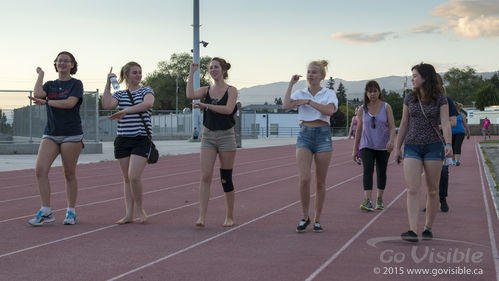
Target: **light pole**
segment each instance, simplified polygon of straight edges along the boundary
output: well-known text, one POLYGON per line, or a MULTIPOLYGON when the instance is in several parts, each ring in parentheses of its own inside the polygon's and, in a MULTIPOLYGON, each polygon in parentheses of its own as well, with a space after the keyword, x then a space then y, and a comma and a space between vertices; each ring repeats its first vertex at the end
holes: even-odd
POLYGON ((178 81, 178 77, 176 77, 176 114, 178 117, 178 94, 179 90, 178 81))
MULTIPOLYGON (((199 0, 193 0, 193 62, 199 64, 200 60, 200 55, 199 53, 200 49, 199 44, 200 46, 199 35, 199 0)), ((200 128, 200 108, 192 108, 192 125, 191 132, 195 128, 200 128)), ((197 90, 200 86, 200 68, 198 68, 194 74, 193 81, 194 90, 197 90)), ((193 100, 193 103, 199 102, 199 100, 193 100)))

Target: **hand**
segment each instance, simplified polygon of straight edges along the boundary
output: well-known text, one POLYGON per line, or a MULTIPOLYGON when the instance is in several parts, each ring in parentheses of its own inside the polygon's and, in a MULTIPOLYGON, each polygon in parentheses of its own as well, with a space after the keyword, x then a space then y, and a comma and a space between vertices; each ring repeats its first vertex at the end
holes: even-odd
POLYGON ((112 72, 113 67, 111 67, 110 72, 108 73, 107 80, 109 84, 109 82, 111 77, 117 77, 117 75, 112 72))
POLYGON ((467 135, 467 139, 469 140, 470 139, 470 135, 467 135))
POLYGON ((386 146, 387 150, 387 152, 392 152, 394 147, 394 143, 389 141, 386 146))
POLYGON ((446 144, 445 149, 445 156, 448 157, 452 157, 453 155, 453 151, 451 146, 447 146, 446 144))
POLYGON ((199 67, 199 64, 194 62, 190 65, 190 73, 194 73, 199 67))
POLYGON ((299 75, 293 75, 289 83, 291 84, 289 85, 293 85, 295 84, 300 80, 298 79, 303 76, 299 75))
POLYGON ((42 75, 44 74, 44 72, 41 67, 37 67, 36 70, 37 74, 42 75))
POLYGON ((204 103, 198 102, 194 103, 193 104, 193 108, 205 109, 206 108, 207 110, 208 106, 208 105, 204 103))
POLYGON ((358 159, 359 159, 358 155, 355 151, 352 155, 353 162, 354 161, 357 165, 359 163, 358 159))
POLYGON ((46 100, 44 99, 42 99, 34 97, 28 96, 29 99, 33 101, 36 105, 46 105, 46 100))
POLYGON ((401 151, 400 149, 396 149, 395 152, 395 157, 397 164, 401 164, 400 163, 402 160, 402 156, 401 151))
POLYGON ((110 120, 114 120, 115 119, 120 120, 127 114, 126 109, 113 114, 110 116, 109 117, 110 120))
POLYGON ((309 104, 311 100, 309 99, 299 99, 301 100, 295 100, 294 103, 296 106, 302 105, 309 104))

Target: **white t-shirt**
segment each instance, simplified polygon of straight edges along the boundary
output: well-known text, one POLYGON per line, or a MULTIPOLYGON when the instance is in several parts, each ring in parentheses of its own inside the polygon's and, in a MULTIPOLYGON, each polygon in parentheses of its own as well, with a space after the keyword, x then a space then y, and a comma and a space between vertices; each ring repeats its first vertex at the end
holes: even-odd
MULTIPOLYGON (((309 92, 308 87, 304 89, 298 90, 293 93, 290 98, 293 100, 308 99, 320 104, 327 105, 333 103, 335 106, 335 113, 338 108, 338 100, 335 92, 328 88, 323 88, 314 96, 309 92)), ((308 121, 321 120, 326 122, 330 125, 330 116, 322 114, 317 110, 308 104, 304 104, 299 106, 298 111, 300 123, 304 121, 308 121)))

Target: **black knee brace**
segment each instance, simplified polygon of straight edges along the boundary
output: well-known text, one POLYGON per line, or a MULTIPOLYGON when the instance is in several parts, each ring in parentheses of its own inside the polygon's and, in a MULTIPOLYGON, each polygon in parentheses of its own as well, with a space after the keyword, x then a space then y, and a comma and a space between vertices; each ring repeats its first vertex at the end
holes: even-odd
POLYGON ((234 190, 232 179, 232 169, 220 169, 221 182, 223 187, 224 192, 230 192, 234 190))

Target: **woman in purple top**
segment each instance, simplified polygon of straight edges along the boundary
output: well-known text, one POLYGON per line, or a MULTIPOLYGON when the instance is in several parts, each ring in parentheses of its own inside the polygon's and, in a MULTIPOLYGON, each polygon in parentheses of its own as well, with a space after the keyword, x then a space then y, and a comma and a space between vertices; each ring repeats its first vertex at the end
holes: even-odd
POLYGON ((452 156, 451 129, 449 118, 449 107, 445 95, 440 92, 438 84, 436 71, 432 65, 422 63, 412 68, 412 77, 413 91, 405 96, 402 119, 400 124, 395 152, 395 159, 400 162, 402 155, 401 147, 404 142, 403 167, 407 189, 407 205, 410 230, 401 234, 402 239, 412 242, 418 242, 417 234, 418 228, 419 203, 421 186, 421 175, 424 171, 427 188, 426 219, 422 236, 425 241, 433 238, 432 229, 439 205, 439 194, 438 190, 443 161, 446 157, 452 156), (442 139, 438 130, 439 123, 441 124, 444 140, 442 139))
POLYGON ((383 98, 379 84, 375 81, 370 81, 365 85, 364 103, 363 107, 358 111, 357 116, 358 123, 352 155, 354 162, 358 163, 359 159, 357 151, 360 149, 363 167, 363 178, 364 200, 360 207, 361 210, 370 211, 374 210, 371 200, 373 183, 374 164, 376 160, 377 188, 376 210, 384 210, 383 199, 383 194, 386 183, 386 172, 389 156, 394 147, 395 135, 395 124, 392 110, 390 105, 382 101, 383 98))

